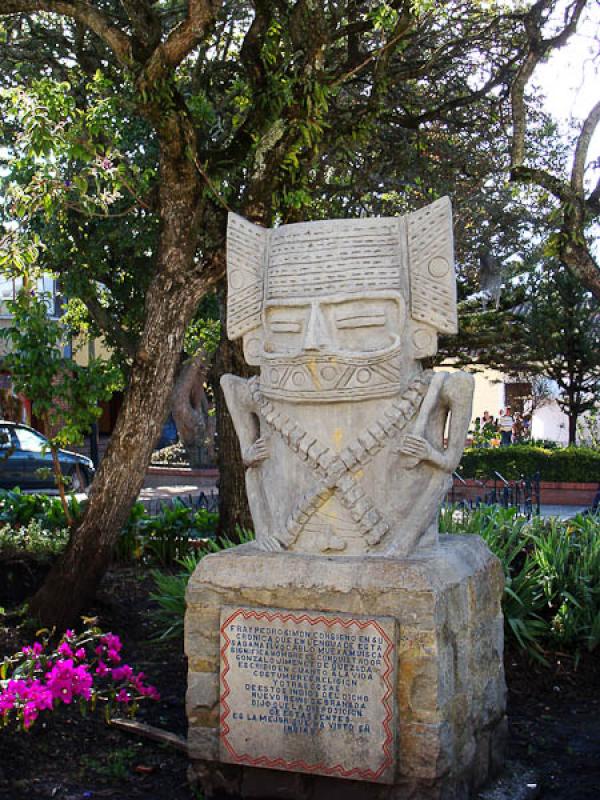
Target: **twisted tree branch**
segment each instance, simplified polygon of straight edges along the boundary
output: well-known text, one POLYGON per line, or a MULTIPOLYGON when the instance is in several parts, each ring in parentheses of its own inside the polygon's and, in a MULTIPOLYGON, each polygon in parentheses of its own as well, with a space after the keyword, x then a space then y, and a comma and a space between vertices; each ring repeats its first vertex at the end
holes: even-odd
POLYGON ((24 13, 28 14, 42 11, 70 17, 83 23, 106 43, 108 47, 112 50, 121 64, 131 68, 133 63, 132 44, 130 37, 112 24, 108 16, 97 8, 82 0, 3 0, 0 10, 0 16, 6 16, 24 13))

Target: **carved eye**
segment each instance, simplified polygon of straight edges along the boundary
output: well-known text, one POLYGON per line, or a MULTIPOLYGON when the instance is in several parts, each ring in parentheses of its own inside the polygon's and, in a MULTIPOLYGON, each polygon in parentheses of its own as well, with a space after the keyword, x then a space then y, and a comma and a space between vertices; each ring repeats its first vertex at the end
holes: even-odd
POLYGON ((301 323, 297 321, 279 320, 271 320, 270 326, 273 333, 300 333, 302 328, 301 323))
POLYGON ((386 316, 384 312, 372 312, 370 313, 352 313, 354 314, 342 313, 336 315, 336 325, 338 329, 374 327, 378 327, 385 326, 386 322, 386 316))

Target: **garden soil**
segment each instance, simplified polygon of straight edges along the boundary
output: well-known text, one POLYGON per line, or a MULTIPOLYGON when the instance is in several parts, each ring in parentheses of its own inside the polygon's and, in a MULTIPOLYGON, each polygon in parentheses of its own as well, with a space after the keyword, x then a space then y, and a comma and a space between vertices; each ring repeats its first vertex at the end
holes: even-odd
MULTIPOLYGON (((198 800, 186 783, 186 757, 176 750, 107 726, 100 715, 82 718, 73 710, 65 709, 39 720, 28 735, 0 729, 0 799, 5 800, 32 800, 39 798, 74 800, 109 798, 116 800, 198 800)), ((598 800, 600 796, 600 656, 587 653, 576 666, 570 656, 555 656, 549 669, 538 666, 509 651, 506 658, 507 678, 509 687, 510 759, 528 774, 533 769, 539 778, 541 799, 547 800, 598 800)), ((125 659, 137 670, 143 670, 161 692, 161 702, 146 704, 137 719, 185 737, 186 726, 184 704, 186 681, 186 666, 180 641, 155 641, 156 630, 150 616, 152 581, 146 570, 119 567, 107 575, 96 607, 89 614, 98 616, 103 630, 112 630, 123 638, 125 659)), ((0 619, 0 659, 32 639, 32 632, 13 627, 9 618, 0 619)))

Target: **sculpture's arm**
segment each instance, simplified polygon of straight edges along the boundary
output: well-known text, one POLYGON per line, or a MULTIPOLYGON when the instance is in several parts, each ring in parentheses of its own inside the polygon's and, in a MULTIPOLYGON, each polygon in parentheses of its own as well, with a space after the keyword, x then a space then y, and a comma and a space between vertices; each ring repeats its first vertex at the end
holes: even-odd
POLYGON ((404 437, 401 446, 401 452, 414 457, 420 461, 426 461, 449 473, 453 472, 457 468, 463 453, 466 436, 471 418, 474 383, 473 377, 466 372, 449 373, 445 379, 439 395, 439 401, 450 415, 447 446, 441 450, 435 447, 422 436, 408 435, 404 437))
POLYGON ((243 462, 246 467, 250 467, 269 457, 269 453, 266 443, 260 435, 259 421, 254 403, 252 399, 248 385, 248 381, 237 376, 227 374, 222 376, 220 383, 240 444, 243 462))

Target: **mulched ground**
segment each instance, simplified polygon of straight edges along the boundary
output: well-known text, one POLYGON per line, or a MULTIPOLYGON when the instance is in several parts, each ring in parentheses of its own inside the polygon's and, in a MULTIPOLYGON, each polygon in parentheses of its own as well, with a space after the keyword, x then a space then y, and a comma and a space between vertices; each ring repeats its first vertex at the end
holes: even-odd
MULTIPOLYGON (((37 723, 29 734, 0 731, 0 796, 2 800, 111 798, 121 800, 199 800, 186 785, 186 758, 175 750, 106 726, 100 717, 82 718, 73 713, 58 712, 44 724, 37 723)), ((583 659, 576 668, 570 657, 556 657, 550 670, 534 666, 510 652, 506 660, 511 731, 510 758, 540 772, 543 800, 598 800, 600 793, 600 657, 591 655, 583 659)), ((152 604, 147 595, 153 584, 145 572, 121 567, 107 575, 96 609, 90 610, 99 616, 101 626, 122 636, 126 661, 144 671, 161 692, 161 703, 148 703, 141 711, 137 719, 185 736, 185 708, 186 667, 181 641, 159 642, 150 639, 155 631, 147 613, 152 604)), ((31 633, 4 626, 0 617, 0 658, 32 639, 31 633)))

